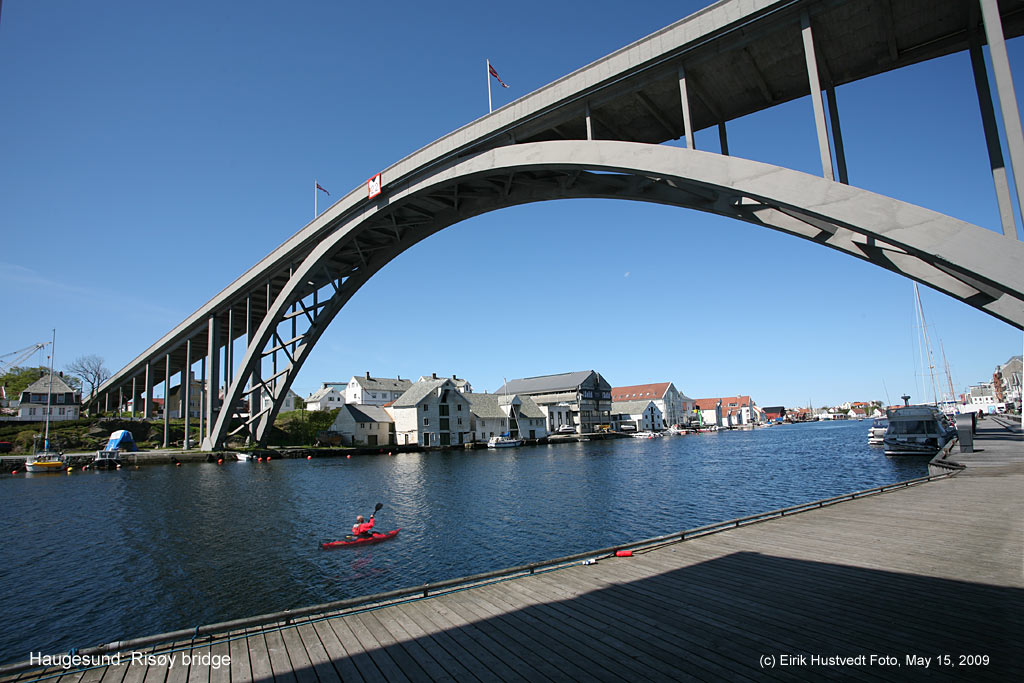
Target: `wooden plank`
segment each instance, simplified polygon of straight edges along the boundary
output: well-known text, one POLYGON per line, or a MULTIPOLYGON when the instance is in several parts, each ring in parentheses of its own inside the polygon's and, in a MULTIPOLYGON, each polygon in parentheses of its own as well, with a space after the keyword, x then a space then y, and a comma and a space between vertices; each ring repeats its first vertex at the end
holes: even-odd
POLYGON ((380 669, 389 680, 395 680, 395 676, 389 672, 392 667, 400 671, 402 676, 413 681, 426 679, 426 673, 416 661, 398 642, 390 632, 381 625, 378 619, 369 612, 355 614, 348 618, 353 629, 358 629, 359 636, 367 638, 363 642, 373 643, 373 647, 381 655, 381 661, 377 661, 380 669))
MULTIPOLYGON (((608 593, 591 592, 583 599, 577 600, 573 607, 579 614, 566 613, 567 617, 577 621, 613 624, 617 626, 623 622, 626 614, 630 620, 644 621, 652 628, 667 635, 674 635, 686 643, 696 635, 706 635, 710 638, 703 660, 715 656, 714 661, 720 666, 738 671, 741 676, 750 677, 757 671, 756 658, 752 659, 749 652, 750 647, 738 651, 734 643, 741 637, 737 633, 703 614, 694 615, 680 609, 678 605, 659 604, 651 610, 645 603, 636 603, 608 593), (681 624, 679 620, 684 619, 698 624, 681 624)), ((548 590, 553 609, 564 611, 568 609, 568 600, 558 598, 564 594, 564 589, 559 583, 562 577, 539 576, 536 590, 548 590)), ((792 680, 816 680, 812 674, 795 670, 780 671, 772 673, 792 680)), ((702 648, 686 646, 684 650, 695 654, 700 653, 702 648)), ((766 652, 770 651, 762 642, 761 651, 766 652)))
POLYGON ((579 634, 567 634, 549 622, 545 623, 530 614, 533 610, 529 605, 515 605, 503 604, 483 591, 463 593, 463 599, 480 614, 492 620, 502 629, 505 636, 525 647, 536 647, 538 643, 545 643, 542 659, 549 663, 551 668, 545 670, 545 674, 556 680, 570 679, 574 680, 587 679, 602 681, 617 681, 622 679, 596 664, 584 654, 586 647, 580 647, 579 634))
POLYGON ((302 639, 299 635, 294 625, 281 628, 279 632, 284 643, 291 663, 292 670, 298 683, 317 683, 317 676, 302 639))
MULTIPOLYGON (((467 668, 438 640, 421 628, 411 617, 407 608, 403 605, 400 609, 390 610, 387 615, 387 621, 382 622, 385 627, 400 640, 404 638, 407 645, 419 646, 434 660, 451 680, 463 682, 479 679, 467 668)), ((410 647, 410 653, 419 658, 414 647, 410 647)), ((426 671, 429 666, 423 666, 426 671)))
MULTIPOLYGON (((191 663, 189 667, 188 678, 188 683, 209 683, 210 675, 210 667, 199 663, 191 663)), ((209 656, 211 649, 208 645, 198 645, 192 649, 191 655, 199 655, 201 661, 204 656, 209 656)))
POLYGON ((317 619, 311 624, 314 631, 325 651, 332 665, 342 680, 360 682, 364 680, 335 632, 328 622, 324 620, 317 619))
POLYGON ((420 609, 419 601, 403 604, 403 615, 409 618, 410 622, 424 634, 428 634, 432 641, 470 673, 472 677, 482 681, 493 680, 494 676, 488 667, 468 650, 444 628, 434 623, 424 611, 420 609))
POLYGON ((409 610, 418 616, 422 623, 430 623, 435 630, 443 632, 476 662, 474 673, 484 680, 527 680, 522 676, 480 644, 480 634, 475 634, 469 629, 463 629, 460 624, 451 620, 451 616, 438 608, 437 597, 432 599, 409 604, 409 610))
MULTIPOLYGON (((211 648, 210 673, 210 683, 231 683, 231 669, 230 662, 225 665, 224 662, 230 659, 230 644, 226 638, 223 638, 213 644, 211 648)), ((238 635, 237 631, 228 635, 238 635)))
POLYGON ((473 591, 465 591, 454 595, 444 601, 444 606, 452 612, 454 616, 471 625, 493 641, 494 646, 489 649, 518 671, 532 680, 558 680, 564 677, 564 673, 552 664, 548 657, 537 657, 537 645, 544 640, 539 638, 524 644, 518 638, 510 637, 513 631, 469 601, 469 594, 473 591))
POLYGON ((272 626, 263 631, 275 683, 297 683, 285 643, 280 632, 272 626))
MULTIPOLYGON (((570 635, 575 634, 578 640, 577 651, 583 652, 593 663, 620 677, 653 680, 665 678, 667 674, 661 664, 637 659, 635 650, 625 646, 609 634, 614 627, 614 621, 593 621, 590 614, 569 606, 562 595, 554 599, 538 598, 532 586, 528 589, 523 581, 512 581, 505 584, 511 598, 532 601, 531 611, 535 611, 539 618, 570 635), (580 646, 586 646, 586 651, 581 650, 580 646)), ((534 583, 536 576, 531 578, 530 584, 534 583)))
MULTIPOLYGON (((364 620, 368 622, 372 620, 374 624, 371 629, 379 629, 386 632, 388 640, 392 643, 389 647, 401 647, 423 672, 429 680, 438 681, 456 681, 455 677, 433 656, 431 651, 416 639, 408 634, 398 621, 398 617, 402 612, 401 607, 367 612, 362 615, 364 620)), ((379 641, 383 642, 383 635, 377 636, 379 641)))
MULTIPOLYGON (((673 653, 672 664, 676 669, 681 665, 689 664, 697 667, 698 671, 721 680, 752 680, 751 673, 748 667, 735 666, 731 667, 723 666, 708 658, 707 654, 714 651, 715 643, 709 640, 695 644, 662 629, 658 623, 648 619, 617 619, 617 615, 607 614, 584 607, 578 607, 580 617, 591 623, 605 623, 614 622, 615 629, 629 638, 631 643, 645 651, 647 643, 657 645, 661 650, 673 653)), ((558 630, 562 617, 545 619, 541 624, 542 629, 558 630)), ((572 623, 568 622, 566 614, 565 630, 569 637, 579 639, 579 632, 572 623)), ((493 599, 501 601, 504 597, 500 592, 493 599)), ((579 644, 574 645, 571 640, 567 647, 575 649, 579 644)), ((588 670, 593 671, 595 663, 591 662, 588 670)), ((518 610, 517 617, 526 610, 518 610)), ((520 587, 527 588, 525 581, 520 587)), ((562 600, 558 598, 552 601, 562 600)))
POLYGON ((246 641, 252 679, 254 681, 273 680, 273 671, 268 647, 262 630, 258 628, 246 629, 247 637, 246 641))
POLYGON ((345 617, 338 617, 327 622, 334 631, 337 637, 349 654, 350 660, 357 668, 361 677, 365 680, 372 683, 387 683, 387 680, 378 667, 373 657, 365 649, 353 632, 345 617))
POLYGON ((181 649, 182 646, 174 648, 182 650, 176 653, 175 665, 168 670, 165 683, 187 683, 188 679, 190 666, 184 662, 182 655, 191 654, 191 649, 181 649))
POLYGON ((250 683, 254 680, 250 663, 249 647, 247 634, 244 629, 234 633, 228 647, 231 660, 229 672, 231 683, 250 683))
POLYGON ((316 679, 322 682, 326 681, 341 680, 340 676, 334 668, 322 643, 312 624, 308 622, 297 624, 295 632, 300 640, 308 658, 316 679))

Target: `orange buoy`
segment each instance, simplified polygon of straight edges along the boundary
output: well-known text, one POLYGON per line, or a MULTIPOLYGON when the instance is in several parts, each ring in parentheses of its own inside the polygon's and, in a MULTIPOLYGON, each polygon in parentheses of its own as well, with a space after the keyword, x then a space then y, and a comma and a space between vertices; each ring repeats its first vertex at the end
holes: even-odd
POLYGON ((220 457, 217 461, 218 466, 219 465, 223 463, 223 459, 221 458, 220 457))
POLYGON ((13 469, 11 472, 12 475, 19 473, 17 469, 13 469))
POLYGON ((348 459, 352 458, 351 457, 350 453, 349 455, 346 455, 347 460, 348 459))
POLYGON ((307 460, 311 460, 312 458, 312 456, 311 455, 307 455, 307 460))
POLYGON ((181 462, 177 462, 174 464, 178 467, 179 467, 183 464, 181 462))
POLYGON ((618 557, 629 557, 633 556, 633 552, 630 550, 617 550, 615 554, 617 558, 618 557))
POLYGON ((269 455, 266 456, 266 460, 267 462, 271 461, 271 456, 269 455))

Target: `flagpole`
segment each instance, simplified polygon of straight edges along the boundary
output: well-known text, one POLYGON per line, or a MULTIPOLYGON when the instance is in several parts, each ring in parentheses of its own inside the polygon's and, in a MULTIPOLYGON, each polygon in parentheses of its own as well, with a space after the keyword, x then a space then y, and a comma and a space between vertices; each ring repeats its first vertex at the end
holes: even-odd
POLYGON ((489 58, 486 58, 486 72, 488 91, 488 97, 489 113, 493 112, 492 104, 491 85, 490 67, 489 58))
POLYGON ((318 216, 317 204, 317 190, 318 182, 315 178, 314 183, 314 219, 318 216))

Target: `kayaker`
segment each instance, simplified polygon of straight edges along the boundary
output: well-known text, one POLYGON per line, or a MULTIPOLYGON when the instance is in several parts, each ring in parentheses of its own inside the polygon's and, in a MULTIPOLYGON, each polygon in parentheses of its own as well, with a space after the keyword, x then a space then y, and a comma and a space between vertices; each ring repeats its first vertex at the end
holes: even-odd
POLYGON ((357 536, 368 537, 372 536, 371 530, 375 523, 374 514, 371 514, 368 522, 365 522, 362 515, 357 516, 356 524, 352 527, 352 535, 357 536))

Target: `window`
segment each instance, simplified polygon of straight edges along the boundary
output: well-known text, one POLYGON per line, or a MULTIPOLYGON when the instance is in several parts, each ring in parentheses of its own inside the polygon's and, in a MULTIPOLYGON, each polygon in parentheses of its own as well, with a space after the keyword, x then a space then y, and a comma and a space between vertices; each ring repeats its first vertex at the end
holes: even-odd
POLYGON ((438 409, 439 407, 439 416, 449 416, 449 404, 439 404, 438 409))
POLYGON ((429 418, 425 418, 427 417, 423 418, 423 426, 429 426, 429 418))
POLYGON ((460 417, 458 418, 457 419, 457 424, 461 426, 463 423, 462 418, 460 417))
POLYGON ((461 412, 462 410, 462 404, 460 403, 458 404, 457 405, 457 411, 461 412))
POLYGON ((64 403, 66 398, 65 394, 58 394, 57 397, 57 403, 60 404, 64 403))

